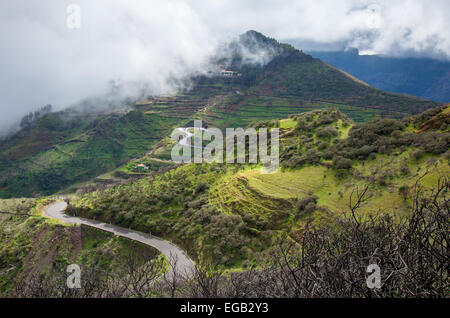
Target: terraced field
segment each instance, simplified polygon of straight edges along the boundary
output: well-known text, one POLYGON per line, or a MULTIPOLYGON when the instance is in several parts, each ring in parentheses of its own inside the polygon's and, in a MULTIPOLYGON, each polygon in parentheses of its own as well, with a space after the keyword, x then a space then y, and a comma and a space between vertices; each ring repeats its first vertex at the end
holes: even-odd
POLYGON ((443 158, 433 159, 429 156, 424 157, 418 161, 410 159, 411 152, 406 152, 396 157, 380 155, 375 159, 366 161, 355 166, 353 175, 343 179, 337 178, 333 170, 323 166, 308 166, 298 169, 288 169, 272 174, 261 174, 259 169, 250 169, 225 178, 210 191, 210 203, 226 213, 252 214, 269 221, 278 220, 292 212, 296 201, 312 195, 318 196, 318 206, 325 207, 334 214, 348 211, 351 193, 357 186, 360 190, 367 184, 371 184, 369 192, 369 200, 365 202, 364 211, 366 215, 375 214, 380 211, 388 211, 394 215, 400 216, 407 212, 411 202, 403 199, 400 189, 405 186, 412 188, 418 179, 424 188, 430 188, 437 184, 439 177, 450 174, 450 167, 448 161, 443 158), (391 173, 386 185, 381 185, 370 179, 381 171, 386 172, 386 166, 391 173), (406 165, 412 174, 402 176, 399 170, 406 165))
POLYGON ((366 108, 323 102, 311 102, 299 100, 298 98, 290 97, 283 98, 271 96, 252 96, 236 106, 232 101, 229 106, 225 100, 225 105, 214 105, 214 107, 208 109, 210 113, 201 117, 205 120, 218 127, 245 127, 251 123, 266 120, 273 120, 287 118, 289 115, 308 112, 313 110, 329 108, 337 108, 356 122, 366 122, 379 117, 381 113, 378 109, 370 108, 366 108))

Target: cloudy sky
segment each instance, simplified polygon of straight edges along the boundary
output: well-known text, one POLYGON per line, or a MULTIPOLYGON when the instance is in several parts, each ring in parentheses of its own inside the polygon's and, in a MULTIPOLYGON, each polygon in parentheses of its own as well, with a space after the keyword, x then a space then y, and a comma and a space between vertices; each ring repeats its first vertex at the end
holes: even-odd
POLYGON ((11 125, 25 113, 50 103, 59 110, 85 97, 104 93, 110 79, 143 84, 152 92, 163 92, 171 88, 167 83, 167 79, 203 70, 207 59, 219 42, 251 29, 256 30, 280 40, 299 39, 305 42, 342 43, 368 53, 427 56, 450 60, 450 1, 446 0, 284 0, 207 0, 70 0, 1 0, 0 8, 0 131, 11 125), (71 4, 76 4, 80 10, 80 28, 77 28, 78 15, 71 4))

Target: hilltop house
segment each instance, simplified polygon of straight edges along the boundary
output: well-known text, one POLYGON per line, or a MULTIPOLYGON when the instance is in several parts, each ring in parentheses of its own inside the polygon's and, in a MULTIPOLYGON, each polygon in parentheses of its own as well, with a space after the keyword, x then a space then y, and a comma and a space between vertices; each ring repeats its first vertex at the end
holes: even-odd
POLYGON ((220 76, 225 77, 230 77, 241 76, 241 73, 236 72, 229 70, 221 70, 220 72, 220 76))
POLYGON ((228 70, 221 70, 220 73, 221 76, 224 77, 230 77, 234 76, 235 72, 228 70))
POLYGON ((149 170, 149 167, 143 164, 138 164, 140 165, 136 165, 135 168, 138 170, 149 170))

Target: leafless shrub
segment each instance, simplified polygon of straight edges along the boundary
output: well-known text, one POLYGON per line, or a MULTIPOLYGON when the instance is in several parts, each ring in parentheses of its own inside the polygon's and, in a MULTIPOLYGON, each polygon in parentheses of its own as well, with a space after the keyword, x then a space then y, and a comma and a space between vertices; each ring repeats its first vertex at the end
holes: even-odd
POLYGON ((137 258, 131 258, 119 276, 87 269, 83 274, 84 286, 79 290, 70 290, 65 287, 65 274, 46 277, 37 277, 18 284, 14 295, 20 297, 194 297, 198 298, 233 297, 245 298, 278 297, 288 298, 307 297, 448 297, 449 293, 449 220, 450 204, 447 198, 450 186, 448 178, 441 178, 433 191, 420 188, 417 183, 410 191, 413 203, 411 216, 399 221, 388 214, 363 218, 358 213, 367 199, 369 187, 354 189, 349 204, 350 216, 338 219, 335 223, 316 226, 309 225, 300 235, 282 240, 263 266, 242 272, 226 273, 217 265, 205 264, 198 266, 193 273, 180 273, 176 258, 171 260, 172 269, 159 280, 163 266, 158 262, 141 264, 137 258), (371 264, 377 264, 381 269, 381 289, 371 289, 366 285, 367 267, 371 264))

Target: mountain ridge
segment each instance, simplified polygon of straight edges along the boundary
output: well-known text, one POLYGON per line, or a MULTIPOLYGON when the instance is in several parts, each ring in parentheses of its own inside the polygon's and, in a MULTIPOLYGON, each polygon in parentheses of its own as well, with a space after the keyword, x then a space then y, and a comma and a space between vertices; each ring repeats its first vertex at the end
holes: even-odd
POLYGON ((308 51, 308 53, 352 74, 353 75, 371 84, 380 89, 392 92, 404 93, 419 96, 423 98, 443 102, 450 102, 450 62, 425 58, 394 57, 375 55, 359 55, 358 49, 350 51, 308 51))
POLYGON ((287 44, 282 44, 255 31, 248 31, 229 44, 233 52, 228 59, 216 58, 217 68, 230 68, 239 72, 241 76, 224 77, 219 74, 193 77, 193 87, 170 97, 150 97, 146 100, 137 100, 128 112, 121 114, 114 113, 108 114, 71 116, 67 121, 65 111, 46 114, 8 139, 0 142, 0 197, 46 195, 56 192, 77 183, 86 181, 125 164, 132 158, 142 156, 162 140, 177 126, 184 126, 195 119, 202 119, 208 125, 220 128, 233 127, 245 127, 253 122, 285 118, 292 114, 323 108, 336 107, 357 121, 368 121, 377 117, 389 117, 400 118, 407 114, 416 114, 441 104, 415 97, 388 93, 365 85, 347 74, 287 44))

